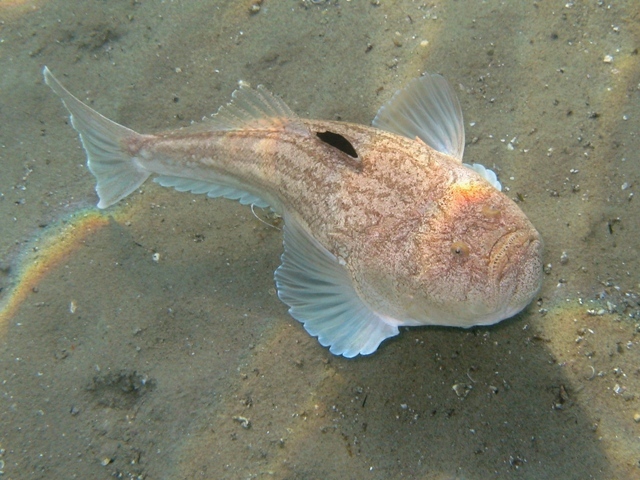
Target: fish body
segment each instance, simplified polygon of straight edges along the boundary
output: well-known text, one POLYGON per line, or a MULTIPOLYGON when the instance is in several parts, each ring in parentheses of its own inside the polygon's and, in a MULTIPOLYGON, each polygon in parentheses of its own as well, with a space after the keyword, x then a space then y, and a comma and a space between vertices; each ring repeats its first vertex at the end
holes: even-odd
POLYGON ((106 119, 71 95, 45 67, 45 81, 63 99, 88 155, 88 167, 96 177, 101 209, 108 207, 134 191, 152 174, 158 184, 185 191, 235 199, 263 207, 269 206, 284 218, 284 253, 275 277, 279 296, 290 308, 290 313, 335 354, 351 357, 374 352, 383 340, 398 333, 398 326, 441 325, 464 327, 496 323, 521 311, 537 294, 542 278, 541 241, 539 234, 516 204, 502 193, 494 173, 479 166, 463 165, 464 133, 458 101, 442 77, 428 75, 414 81, 380 110, 372 127, 341 122, 302 119, 262 87, 251 89, 244 85, 234 92, 232 101, 209 120, 185 129, 145 136, 106 119))

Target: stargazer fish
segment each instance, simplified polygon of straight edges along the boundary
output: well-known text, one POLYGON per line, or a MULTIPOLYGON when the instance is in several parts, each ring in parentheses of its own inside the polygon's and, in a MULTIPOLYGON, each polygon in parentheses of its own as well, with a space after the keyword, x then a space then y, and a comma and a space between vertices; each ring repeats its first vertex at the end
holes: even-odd
POLYGON ((280 99, 259 85, 255 90, 242 82, 230 101, 208 120, 192 126, 158 134, 139 134, 100 115, 68 92, 45 66, 44 81, 62 98, 86 152, 88 168, 97 179, 98 208, 107 208, 137 190, 151 175, 159 185, 273 209, 284 219, 284 254, 274 277, 280 299, 290 307, 289 313, 334 354, 349 357, 374 353, 382 341, 399 333, 399 326, 437 325, 463 327, 493 324, 517 314, 534 299, 542 283, 541 236, 517 205, 503 193, 494 173, 478 164, 463 164, 464 129, 460 105, 452 89, 440 75, 423 75, 395 94, 373 119, 373 127, 335 121, 301 119, 280 99))

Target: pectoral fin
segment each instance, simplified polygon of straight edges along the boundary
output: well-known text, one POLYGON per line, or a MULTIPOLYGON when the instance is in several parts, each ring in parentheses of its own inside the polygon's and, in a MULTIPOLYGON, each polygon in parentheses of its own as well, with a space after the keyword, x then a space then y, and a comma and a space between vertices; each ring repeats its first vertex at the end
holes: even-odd
POLYGON ((478 163, 470 164, 462 163, 467 167, 475 171, 486 180, 495 188, 499 191, 502 191, 502 187, 500 182, 497 177, 496 173, 489 169, 478 163))
POLYGON ((432 75, 427 74, 410 82, 404 89, 397 91, 389 101, 380 108, 372 123, 374 127, 389 131, 413 139, 417 137, 431 147, 440 152, 454 157, 461 161, 463 156, 465 141, 463 118, 459 102, 452 88, 442 76, 436 74, 432 75))
POLYGON ((350 274, 344 266, 340 265, 337 258, 306 232, 296 220, 285 215, 284 242, 284 249, 281 266, 276 270, 275 279, 280 299, 290 307, 289 314, 302 323, 311 336, 316 336, 322 345, 330 347, 331 353, 350 358, 360 354, 364 355, 373 353, 382 341, 399 333, 397 326, 386 323, 383 317, 374 312, 361 300, 353 286, 350 274))
MULTIPOLYGON (((427 74, 410 82, 408 86, 396 92, 388 102, 380 108, 372 123, 374 127, 414 139, 418 139, 437 151, 449 155, 462 161, 465 143, 465 137, 463 119, 461 108, 455 92, 443 77, 436 74, 431 75, 427 74)), ((479 164, 463 164, 479 174, 498 190, 501 191, 501 185, 493 171, 479 164)))

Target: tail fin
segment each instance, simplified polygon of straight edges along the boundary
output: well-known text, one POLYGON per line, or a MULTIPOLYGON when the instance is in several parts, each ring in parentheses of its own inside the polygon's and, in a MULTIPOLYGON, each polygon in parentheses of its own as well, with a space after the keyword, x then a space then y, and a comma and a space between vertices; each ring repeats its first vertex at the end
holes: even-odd
POLYGON ((79 134, 83 146, 86 152, 88 168, 97 180, 96 190, 100 199, 97 207, 104 208, 114 204, 134 191, 149 177, 150 173, 140 166, 135 157, 131 157, 125 149, 123 140, 139 135, 135 132, 108 119, 86 105, 75 97, 61 85, 45 65, 43 72, 45 81, 60 98, 69 112, 72 125, 79 134))

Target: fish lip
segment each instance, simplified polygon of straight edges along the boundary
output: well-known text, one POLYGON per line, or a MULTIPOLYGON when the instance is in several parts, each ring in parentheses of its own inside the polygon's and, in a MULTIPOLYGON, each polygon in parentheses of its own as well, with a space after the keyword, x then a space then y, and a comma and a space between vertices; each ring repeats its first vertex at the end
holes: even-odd
POLYGON ((516 229, 508 232, 503 235, 496 241, 491 250, 489 256, 490 260, 489 271, 489 278, 497 284, 499 284, 507 269, 510 257, 509 253, 516 251, 529 251, 533 249, 540 250, 542 243, 537 232, 516 229))

